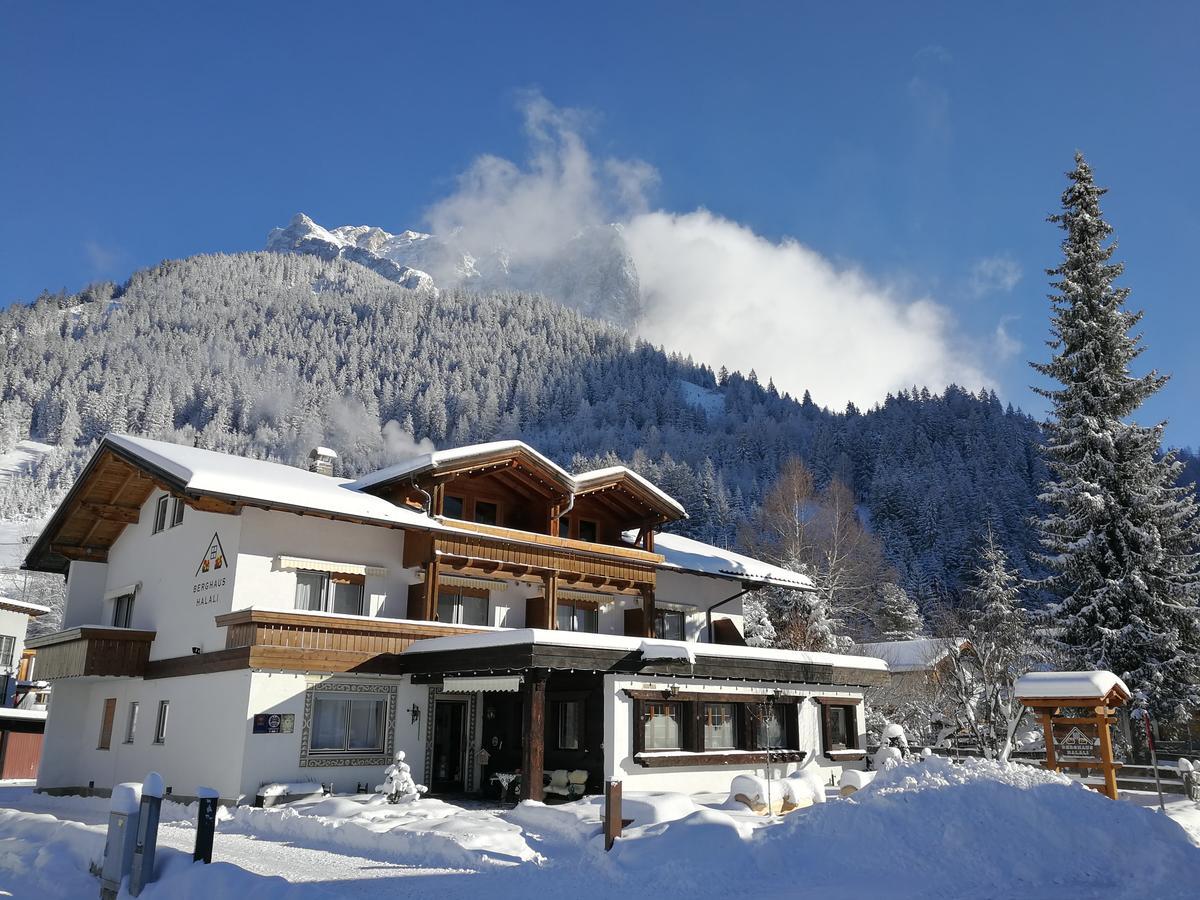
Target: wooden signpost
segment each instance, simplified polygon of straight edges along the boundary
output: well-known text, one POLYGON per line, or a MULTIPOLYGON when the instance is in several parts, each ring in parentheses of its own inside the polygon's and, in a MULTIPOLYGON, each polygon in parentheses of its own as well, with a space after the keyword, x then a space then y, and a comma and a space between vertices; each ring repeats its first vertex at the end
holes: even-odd
POLYGON ((1064 768, 1100 769, 1104 776, 1103 793, 1111 799, 1117 799, 1116 771, 1122 766, 1114 761, 1111 728, 1116 721, 1116 709, 1130 700, 1130 692, 1121 679, 1109 672, 1053 672, 1031 673, 1021 677, 1016 684, 1017 699, 1037 714, 1042 724, 1046 746, 1046 768, 1056 772, 1064 768), (1062 715, 1064 710, 1080 710, 1082 715, 1062 715))

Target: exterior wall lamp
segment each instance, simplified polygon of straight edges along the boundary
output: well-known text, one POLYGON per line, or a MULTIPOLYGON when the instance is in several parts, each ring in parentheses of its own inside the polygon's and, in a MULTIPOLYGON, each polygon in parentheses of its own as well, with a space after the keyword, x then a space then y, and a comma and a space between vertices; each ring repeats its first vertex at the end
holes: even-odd
POLYGON ((408 711, 410 712, 411 720, 411 724, 415 724, 419 721, 421 713, 420 707, 414 702, 408 711))

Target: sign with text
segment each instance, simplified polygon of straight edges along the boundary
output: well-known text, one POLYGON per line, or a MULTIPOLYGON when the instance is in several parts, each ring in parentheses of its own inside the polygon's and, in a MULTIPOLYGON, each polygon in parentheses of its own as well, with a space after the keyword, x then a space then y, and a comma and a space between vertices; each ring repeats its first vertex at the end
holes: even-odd
POLYGON ((253 734, 290 734, 294 732, 294 714, 255 714, 253 718, 253 734))
POLYGON ((1053 730, 1055 749, 1058 756, 1065 759, 1094 759, 1099 761, 1100 757, 1098 726, 1094 723, 1064 725, 1056 723, 1053 730))
POLYGON ((205 606, 219 602, 222 589, 227 585, 227 562, 224 550, 218 533, 214 532, 206 550, 200 560, 193 577, 193 596, 196 606, 205 606))

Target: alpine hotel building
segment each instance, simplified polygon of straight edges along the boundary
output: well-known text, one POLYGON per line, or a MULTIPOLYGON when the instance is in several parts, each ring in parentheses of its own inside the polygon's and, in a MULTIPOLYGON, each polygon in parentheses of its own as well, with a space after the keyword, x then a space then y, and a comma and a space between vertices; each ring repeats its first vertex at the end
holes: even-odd
POLYGON ((253 802, 261 784, 316 781, 340 792, 375 786, 396 751, 405 750, 416 777, 438 794, 496 793, 492 775, 520 773, 520 795, 540 800, 552 772, 572 771, 589 793, 616 777, 630 790, 724 791, 734 775, 819 766, 827 778, 865 759, 863 690, 888 677, 886 663, 871 658, 746 647, 741 630, 741 597, 767 586, 811 590, 803 575, 659 530, 687 514, 676 501, 626 467, 572 475, 522 442, 498 442, 429 454, 352 481, 332 476, 335 453, 315 449, 309 470, 132 437, 109 435, 27 554, 26 568, 67 576, 64 630, 35 640, 40 677, 54 683, 37 787, 48 792, 104 791, 156 769, 177 798, 191 798, 200 784, 215 788, 225 802, 253 802))

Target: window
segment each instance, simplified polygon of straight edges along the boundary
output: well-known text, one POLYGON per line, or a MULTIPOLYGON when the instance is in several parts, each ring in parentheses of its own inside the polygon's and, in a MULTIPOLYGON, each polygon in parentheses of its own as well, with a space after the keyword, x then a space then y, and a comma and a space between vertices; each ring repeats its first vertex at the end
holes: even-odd
POLYGON ((157 718, 155 728, 154 744, 164 744, 165 740, 167 725, 169 705, 169 701, 165 700, 161 700, 159 704, 157 718))
POLYGON ((300 610, 330 612, 348 615, 364 615, 363 605, 365 580, 362 576, 320 572, 298 571, 297 575, 295 608, 300 610))
POLYGON ((98 744, 98 749, 103 750, 109 750, 110 748, 117 701, 116 698, 109 698, 104 701, 101 726, 98 744))
POLYGON ((438 595, 437 614, 438 621, 448 624, 488 625, 488 597, 486 591, 464 588, 442 589, 438 595))
POLYGON ((460 519, 464 519, 464 501, 462 497, 446 495, 443 499, 443 515, 451 518, 460 519))
POLYGON ((858 749, 856 709, 854 705, 822 702, 823 743, 825 752, 858 749))
POLYGON ((139 706, 138 701, 131 701, 129 705, 127 718, 126 733, 124 743, 131 744, 134 742, 139 706))
POLYGON ((388 703, 385 696, 342 694, 329 692, 317 694, 314 698, 309 747, 312 752, 382 752, 388 703))
POLYGON ((498 525, 498 506, 495 502, 476 501, 475 506, 475 513, 474 520, 478 523, 490 525, 498 525))
POLYGON ((657 609, 655 613, 654 634, 657 639, 684 640, 684 625, 685 617, 683 611, 664 609, 657 609))
POLYGON ((578 522, 578 539, 582 541, 593 542, 597 542, 598 532, 598 527, 597 523, 593 521, 580 519, 578 522))
POLYGON ((183 501, 179 498, 175 498, 173 504, 171 520, 171 528, 180 525, 183 521, 185 505, 183 501))
POLYGON ((584 701, 576 700, 574 701, 564 701, 559 704, 558 731, 558 748, 565 750, 579 750, 582 743, 584 701))
POLYGON ((642 712, 643 746, 646 751, 680 749, 682 746, 682 719, 680 703, 664 701, 658 702, 653 701, 644 703, 642 712))
POLYGON ((735 708, 734 703, 704 703, 702 707, 702 720, 703 724, 702 749, 709 750, 735 749, 737 745, 736 737, 735 708))
POLYGON ((158 533, 164 530, 166 526, 169 500, 169 496, 165 494, 158 498, 156 505, 153 527, 153 533, 158 533))
POLYGON ((772 749, 785 748, 788 744, 785 727, 786 708, 778 704, 754 704, 749 706, 749 715, 751 726, 753 749, 772 749))
POLYGON ((559 630, 592 633, 599 633, 598 606, 593 600, 558 600, 556 614, 556 626, 559 630))
POLYGON ((8 668, 12 666, 15 647, 15 637, 11 635, 2 635, 0 638, 0 667, 8 668))
POLYGON ((125 628, 131 628, 134 594, 125 594, 115 598, 112 623, 114 627, 125 628))

